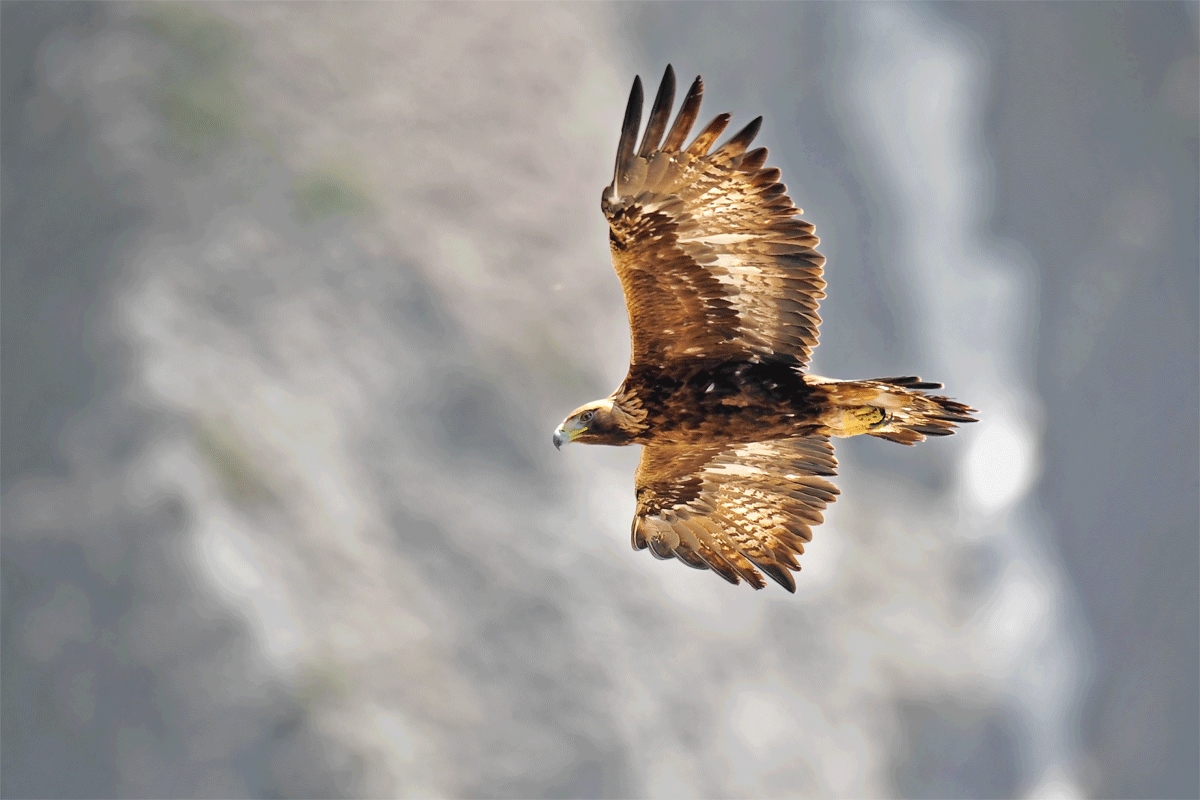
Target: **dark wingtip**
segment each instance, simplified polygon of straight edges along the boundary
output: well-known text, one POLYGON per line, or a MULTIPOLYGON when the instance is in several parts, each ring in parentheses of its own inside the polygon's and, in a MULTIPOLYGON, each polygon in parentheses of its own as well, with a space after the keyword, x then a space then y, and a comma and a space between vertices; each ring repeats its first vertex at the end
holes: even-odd
POLYGON ((763 118, 762 116, 758 116, 748 124, 723 145, 719 148, 723 152, 731 154, 739 154, 744 152, 760 131, 763 118))
POLYGON ((677 114, 675 122, 662 145, 661 149, 665 152, 674 152, 680 150, 682 145, 693 126, 698 114, 703 94, 704 85, 701 77, 697 76, 691 85, 677 114))
POLYGON ((639 126, 644 97, 643 86, 639 75, 635 75, 629 98, 627 102, 622 128, 622 140, 629 134, 631 128, 632 138, 635 137, 639 126))
POLYGON ((760 131, 763 120, 763 116, 760 115, 753 120, 734 137, 734 140, 742 144, 742 146, 748 146, 756 137, 760 131))
POLYGON ((789 592, 794 594, 796 591, 796 584, 791 572, 782 565, 777 563, 765 564, 759 563, 758 566, 771 578, 779 585, 789 592))
POLYGON ((650 113, 641 146, 638 152, 639 156, 647 158, 657 149, 667 125, 674 99, 675 85, 675 77, 673 67, 668 63, 650 113))
POLYGON ((628 169, 634 155, 636 140, 640 123, 644 96, 640 76, 635 76, 625 113, 618 148, 614 173, 614 188, 619 183, 623 172, 628 169))
POLYGON ((687 152, 692 155, 701 157, 707 155, 712 145, 724 130, 731 119, 731 113, 722 113, 715 117, 687 148, 687 152))

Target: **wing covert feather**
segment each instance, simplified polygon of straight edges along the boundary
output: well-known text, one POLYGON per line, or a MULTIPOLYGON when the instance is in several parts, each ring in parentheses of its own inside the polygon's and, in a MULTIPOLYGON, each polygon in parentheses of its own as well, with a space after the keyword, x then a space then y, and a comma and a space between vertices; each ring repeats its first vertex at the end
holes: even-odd
POLYGON ((645 445, 636 475, 637 508, 632 528, 632 543, 635 549, 649 549, 658 558, 676 558, 693 567, 711 569, 734 584, 744 580, 759 589, 765 586, 760 570, 793 593, 796 587, 791 572, 801 569, 795 557, 804 552, 804 543, 812 540, 812 527, 823 522, 822 510, 837 497, 838 489, 824 478, 836 474, 837 463, 828 437, 803 438, 734 444, 690 445, 657 444, 645 445))
POLYGON ((802 220, 780 181, 780 170, 765 167, 766 148, 746 152, 762 124, 759 117, 711 153, 712 146, 729 121, 729 114, 718 115, 685 149, 681 149, 699 111, 704 85, 696 78, 660 148, 655 149, 668 120, 675 76, 668 66, 640 148, 634 152, 643 101, 640 79, 636 80, 626 112, 612 184, 603 192, 602 205, 610 226, 610 248, 625 294, 633 344, 633 364, 698 358, 751 359, 773 356, 791 357, 804 367, 818 341, 819 301, 824 297, 823 258, 815 249, 819 241, 811 224, 802 220))

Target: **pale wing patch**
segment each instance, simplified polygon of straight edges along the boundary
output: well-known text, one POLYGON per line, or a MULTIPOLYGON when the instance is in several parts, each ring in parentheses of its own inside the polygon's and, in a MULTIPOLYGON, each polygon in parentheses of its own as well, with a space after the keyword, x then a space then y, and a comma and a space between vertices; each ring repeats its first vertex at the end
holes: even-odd
POLYGON ((733 463, 723 463, 703 470, 705 475, 714 475, 719 474, 731 476, 739 476, 746 477, 764 474, 762 469, 748 464, 735 462, 733 463))
MULTIPOLYGON (((748 267, 740 257, 734 254, 726 253, 719 253, 716 258, 704 264, 704 266, 710 269, 741 270, 751 269, 755 272, 759 272, 758 268, 748 267)), ((718 281, 731 273, 727 272, 717 274, 718 281)))
POLYGON ((681 237, 680 242, 695 243, 710 246, 716 246, 730 244, 747 241, 756 238, 757 234, 749 233, 727 233, 696 237, 681 237))

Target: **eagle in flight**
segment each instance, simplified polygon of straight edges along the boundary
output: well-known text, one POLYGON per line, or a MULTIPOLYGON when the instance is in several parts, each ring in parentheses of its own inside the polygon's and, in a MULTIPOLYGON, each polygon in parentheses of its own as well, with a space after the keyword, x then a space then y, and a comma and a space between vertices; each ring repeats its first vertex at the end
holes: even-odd
POLYGON ((957 423, 973 422, 972 407, 928 392, 942 387, 913 376, 844 382, 804 373, 818 338, 818 305, 826 285, 813 225, 801 219, 775 169, 765 167, 766 148, 748 149, 760 128, 761 116, 714 150, 713 146, 731 118, 721 113, 687 144, 699 111, 704 84, 697 76, 668 130, 675 89, 674 71, 668 65, 639 145, 643 95, 640 77, 634 79, 619 140, 613 181, 601 194, 613 263, 623 287, 631 329, 631 361, 626 378, 613 395, 576 408, 554 432, 553 442, 644 446, 635 477, 637 506, 632 528, 632 547, 700 569, 710 569, 735 585, 743 580, 758 589, 765 587, 763 572, 792 593, 798 558, 838 491, 826 478, 837 473, 831 438, 865 434, 906 445, 953 433, 957 423))

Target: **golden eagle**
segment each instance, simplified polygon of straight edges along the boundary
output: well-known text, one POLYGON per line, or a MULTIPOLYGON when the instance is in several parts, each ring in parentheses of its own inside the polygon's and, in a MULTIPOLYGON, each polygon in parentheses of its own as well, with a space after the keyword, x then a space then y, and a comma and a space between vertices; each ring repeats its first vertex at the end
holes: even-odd
POLYGON ((913 376, 842 382, 803 373, 818 339, 818 305, 826 285, 813 225, 801 219, 775 169, 765 167, 766 148, 747 150, 760 128, 761 116, 713 151, 712 146, 731 118, 722 113, 685 146, 699 110, 704 83, 697 76, 668 131, 675 86, 674 70, 668 65, 638 147, 643 97, 640 76, 634 80, 619 140, 613 182, 602 192, 601 207, 608 220, 611 256, 624 290, 631 330, 632 354, 627 377, 613 395, 577 408, 553 433, 556 448, 567 442, 644 446, 635 478, 637 507, 632 529, 632 546, 702 569, 711 569, 735 585, 743 579, 756 588, 766 586, 760 570, 794 593, 798 556, 838 491, 827 479, 837 467, 830 438, 865 434, 909 445, 931 436, 951 435, 957 423, 973 422, 971 407, 925 391, 942 387, 913 376))

